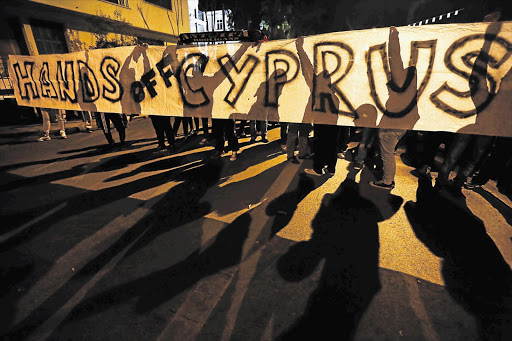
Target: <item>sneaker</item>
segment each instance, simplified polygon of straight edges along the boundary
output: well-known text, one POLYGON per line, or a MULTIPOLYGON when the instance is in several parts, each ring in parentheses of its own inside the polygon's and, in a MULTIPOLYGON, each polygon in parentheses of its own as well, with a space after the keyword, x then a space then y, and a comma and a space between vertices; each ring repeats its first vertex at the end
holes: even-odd
POLYGON ((85 131, 87 133, 92 133, 92 129, 90 128, 86 128, 85 131))
POLYGON ((42 142, 51 140, 50 136, 46 135, 44 135, 40 137, 37 141, 42 142))
POLYGON ((230 161, 236 161, 237 159, 237 152, 232 152, 232 154, 230 158, 230 161))
POLYGON ((250 139, 250 143, 254 143, 256 140, 256 138, 255 137, 251 137, 250 139))
POLYGON ((67 139, 67 136, 65 130, 60 130, 60 137, 63 139, 67 139))
POLYGON ((337 156, 339 159, 345 159, 346 155, 346 151, 342 151, 338 153, 337 156))
POLYGON ((260 142, 267 143, 270 141, 265 137, 264 137, 260 140, 262 141, 260 142))
POLYGON ((386 184, 381 180, 379 181, 371 181, 370 184, 371 186, 379 188, 392 190, 395 186, 395 182, 394 181, 390 184, 386 184))
POLYGON ((205 145, 207 142, 206 138, 203 138, 199 143, 199 145, 205 145))
POLYGON ((291 156, 293 157, 288 157, 287 160, 287 162, 295 164, 299 164, 300 163, 295 156, 291 156))
POLYGON ((319 176, 323 176, 323 173, 319 173, 314 170, 314 169, 313 169, 308 168, 304 169, 304 172, 310 175, 319 176))

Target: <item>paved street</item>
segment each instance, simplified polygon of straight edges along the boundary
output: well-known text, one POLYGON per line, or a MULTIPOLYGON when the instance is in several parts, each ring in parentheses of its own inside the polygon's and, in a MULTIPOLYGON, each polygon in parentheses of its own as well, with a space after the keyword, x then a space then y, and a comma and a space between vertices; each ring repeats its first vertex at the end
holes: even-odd
POLYGON ((498 191, 494 181, 472 191, 463 189, 464 201, 434 192, 430 181, 419 181, 402 161, 398 149, 396 187, 390 192, 369 186, 375 175, 367 168, 356 173, 349 160, 339 159, 334 177, 313 177, 302 172, 313 164, 310 159, 297 164, 287 163, 279 143, 279 127, 269 130, 269 143, 249 143, 249 137, 241 139, 241 154, 236 162, 229 162, 230 153, 218 160, 209 159, 214 147, 199 145, 201 134, 178 146, 176 153, 156 152, 157 143, 150 119, 139 118, 131 121, 127 133, 128 147, 107 148, 103 133, 99 129, 90 134, 79 132, 76 123, 66 140, 56 138, 44 143, 35 142, 34 137, 2 126, 0 133, 0 208, 2 223, 0 234, 0 333, 6 340, 93 340, 272 340, 276 339, 435 340, 512 340, 512 201, 498 191))

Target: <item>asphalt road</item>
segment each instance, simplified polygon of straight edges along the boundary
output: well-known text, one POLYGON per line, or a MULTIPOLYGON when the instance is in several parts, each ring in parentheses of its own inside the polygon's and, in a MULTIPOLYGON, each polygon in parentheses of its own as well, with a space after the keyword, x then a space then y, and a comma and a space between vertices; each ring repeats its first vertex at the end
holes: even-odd
POLYGON ((269 144, 240 139, 242 150, 238 160, 230 163, 228 154, 219 160, 211 160, 212 146, 199 146, 200 135, 180 145, 175 154, 157 153, 155 135, 150 120, 141 118, 131 122, 127 132, 128 147, 108 149, 102 132, 69 134, 68 140, 54 139, 40 144, 29 137, 0 142, 0 208, 2 223, 0 234, 0 333, 5 339, 202 340, 346 339, 367 340, 447 340, 512 339, 512 202, 497 191, 493 181, 475 191, 462 190, 465 198, 457 200, 433 191, 431 182, 416 179, 397 153, 397 187, 390 192, 367 185, 375 177, 368 168, 355 173, 349 160, 339 159, 334 177, 311 177, 302 171, 312 163, 306 159, 298 165, 287 163, 279 143, 279 127, 269 131, 269 144))

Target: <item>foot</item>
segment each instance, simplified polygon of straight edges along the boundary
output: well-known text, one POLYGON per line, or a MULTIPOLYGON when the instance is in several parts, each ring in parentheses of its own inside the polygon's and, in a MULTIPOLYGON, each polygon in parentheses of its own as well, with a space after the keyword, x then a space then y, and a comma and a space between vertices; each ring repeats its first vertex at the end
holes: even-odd
POLYGON ((231 157, 230 156, 230 161, 236 161, 237 159, 237 152, 233 151, 231 157))
POLYGON ((260 142, 267 143, 270 141, 265 137, 264 137, 260 140, 262 141, 260 142))
POLYGON ((256 139, 255 137, 251 137, 250 142, 253 143, 257 140, 256 139))
POLYGON ((85 131, 87 133, 92 133, 92 129, 90 128, 86 128, 85 131))
POLYGON ((203 138, 199 143, 199 145, 205 145, 207 143, 207 139, 205 138, 203 138))
POLYGON ((67 136, 65 130, 60 130, 60 137, 63 139, 67 139, 67 136))
POLYGON ((319 176, 323 176, 323 173, 321 172, 319 173, 313 169, 307 168, 303 170, 305 171, 304 172, 310 175, 319 176))
POLYGON ((371 181, 370 184, 371 186, 379 188, 391 190, 395 187, 395 183, 394 181, 390 184, 386 184, 381 180, 379 181, 371 181))
POLYGON ((346 155, 346 151, 342 151, 338 153, 337 156, 339 159, 345 159, 346 155))
POLYGON ((48 135, 44 135, 40 137, 37 141, 42 142, 51 140, 50 136, 48 135))
POLYGON ((300 163, 295 156, 291 156, 293 157, 288 157, 287 160, 287 162, 295 164, 300 164, 300 163))

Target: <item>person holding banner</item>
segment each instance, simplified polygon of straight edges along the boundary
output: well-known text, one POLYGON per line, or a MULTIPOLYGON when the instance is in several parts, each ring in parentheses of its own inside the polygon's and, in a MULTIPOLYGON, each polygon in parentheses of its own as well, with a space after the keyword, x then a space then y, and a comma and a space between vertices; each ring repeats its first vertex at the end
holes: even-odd
POLYGON ((66 113, 64 109, 35 108, 34 107, 35 112, 42 116, 43 124, 43 135, 37 140, 40 142, 48 141, 51 140, 50 135, 50 129, 51 125, 50 116, 50 111, 54 112, 57 119, 60 131, 60 137, 65 140, 67 137, 65 130, 65 125, 66 113))
POLYGON ((102 130, 110 146, 114 146, 115 142, 112 136, 111 131, 110 122, 114 123, 114 126, 118 132, 120 140, 120 144, 122 147, 125 143, 125 136, 126 138, 125 127, 120 114, 112 113, 104 113, 98 112, 95 114, 96 118, 98 127, 102 130))

